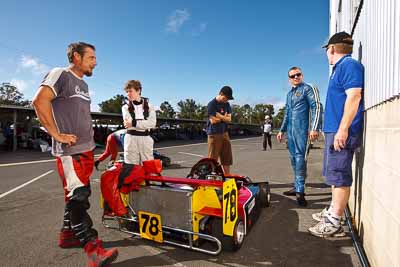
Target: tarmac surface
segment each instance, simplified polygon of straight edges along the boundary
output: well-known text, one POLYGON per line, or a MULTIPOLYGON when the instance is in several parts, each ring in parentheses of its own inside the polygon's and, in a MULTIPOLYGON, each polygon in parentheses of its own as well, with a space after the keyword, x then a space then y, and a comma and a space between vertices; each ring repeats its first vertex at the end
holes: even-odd
MULTIPOLYGON (((324 184, 324 179, 321 175, 322 159, 322 142, 315 143, 315 148, 310 150, 308 162, 308 175, 306 187, 308 206, 304 208, 298 206, 294 197, 286 197, 281 193, 292 187, 293 175, 285 145, 276 143, 273 139, 273 150, 262 151, 261 137, 232 140, 234 162, 231 172, 251 177, 255 181, 263 181, 266 177, 271 185, 271 206, 264 209, 260 217, 246 237, 243 245, 238 252, 223 252, 217 256, 213 256, 168 245, 158 244, 128 235, 117 231, 104 228, 101 223, 102 211, 99 207, 99 183, 100 171, 94 171, 91 179, 92 185, 91 207, 89 211, 95 226, 104 242, 105 247, 118 247, 119 256, 112 266, 301 266, 360 266, 350 236, 339 238, 322 239, 310 235, 307 229, 316 223, 311 216, 313 212, 318 212, 330 202, 330 188, 324 184)), ((86 256, 81 248, 62 249, 57 246, 58 234, 61 227, 64 205, 63 190, 55 166, 55 162, 49 153, 26 151, 8 152, 0 151, 0 254, 1 266, 86 266, 86 256)), ((171 158, 173 165, 163 170, 163 174, 174 177, 186 177, 191 168, 198 160, 207 155, 207 144, 201 143, 164 142, 155 144, 157 149, 171 158)), ((96 155, 102 152, 98 149, 96 155)), ((105 168, 105 162, 100 168, 105 168)))

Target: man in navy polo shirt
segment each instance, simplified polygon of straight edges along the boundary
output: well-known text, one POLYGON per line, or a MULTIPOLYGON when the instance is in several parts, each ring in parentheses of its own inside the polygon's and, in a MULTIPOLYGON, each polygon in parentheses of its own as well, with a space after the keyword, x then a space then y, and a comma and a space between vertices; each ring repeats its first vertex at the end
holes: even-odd
POLYGON ((327 92, 323 131, 325 136, 324 161, 323 174, 326 178, 326 183, 332 187, 332 201, 329 207, 323 210, 319 213, 313 214, 313 218, 320 222, 308 229, 312 235, 322 237, 343 236, 344 232, 341 226, 340 221, 350 196, 350 188, 352 184, 352 163, 354 151, 361 145, 363 126, 363 100, 362 93, 364 86, 364 69, 363 65, 351 57, 353 46, 353 41, 350 35, 345 32, 340 32, 333 35, 325 46, 328 60, 330 65, 333 65, 327 92))
POLYGON ((230 167, 233 162, 231 145, 229 136, 228 131, 228 125, 231 121, 231 115, 232 111, 228 100, 233 100, 232 92, 232 88, 228 86, 223 86, 218 95, 208 103, 207 109, 208 111, 207 131, 208 139, 208 157, 216 160, 220 159, 220 162, 226 175, 230 172, 230 167))

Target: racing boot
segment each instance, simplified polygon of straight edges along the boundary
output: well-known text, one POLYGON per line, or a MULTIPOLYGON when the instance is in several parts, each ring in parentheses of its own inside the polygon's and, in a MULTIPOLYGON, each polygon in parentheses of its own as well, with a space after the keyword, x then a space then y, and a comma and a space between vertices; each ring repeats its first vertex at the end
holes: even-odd
POLYGON ((289 189, 291 190, 285 191, 283 193, 284 195, 289 196, 296 196, 296 189, 294 188, 289 189))
POLYGON ((303 206, 303 207, 307 206, 307 202, 304 196, 306 195, 303 193, 296 193, 296 196, 297 202, 299 206, 303 206))
POLYGON ((66 206, 64 214, 63 226, 59 234, 59 241, 58 243, 59 247, 64 248, 80 247, 81 246, 81 242, 80 241, 75 235, 71 228, 70 219, 70 211, 66 206))
POLYGON ((97 239, 89 241, 85 246, 84 249, 88 257, 88 266, 91 267, 104 267, 108 266, 117 258, 118 254, 118 250, 115 248, 107 250, 103 248, 101 240, 97 238, 97 239))
POLYGON ((58 242, 59 247, 64 248, 70 248, 77 247, 81 247, 81 243, 79 239, 75 236, 74 232, 70 229, 62 229, 59 235, 59 244, 58 242))

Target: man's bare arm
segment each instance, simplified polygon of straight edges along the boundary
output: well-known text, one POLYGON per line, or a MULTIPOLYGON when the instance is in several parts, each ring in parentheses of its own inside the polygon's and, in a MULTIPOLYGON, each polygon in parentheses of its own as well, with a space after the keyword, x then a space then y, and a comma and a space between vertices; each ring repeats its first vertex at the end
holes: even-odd
POLYGON ((215 124, 221 122, 221 119, 217 118, 217 117, 210 115, 209 119, 211 123, 211 124, 215 124))
POLYGON ((231 121, 231 114, 227 113, 228 114, 225 114, 223 121, 224 121, 228 123, 232 122, 231 121))
POLYGON ((339 127, 334 139, 334 146, 335 150, 339 150, 345 147, 346 142, 348 135, 348 130, 351 125, 356 114, 361 100, 362 94, 362 88, 353 88, 346 90, 347 97, 345 102, 344 111, 339 127))
POLYGON ((37 115, 41 123, 52 137, 59 142, 63 143, 67 143, 68 145, 72 145, 76 143, 76 136, 69 134, 62 134, 58 131, 53 115, 51 101, 54 99, 55 95, 51 88, 47 86, 41 86, 33 99, 32 103, 35 109, 37 115))

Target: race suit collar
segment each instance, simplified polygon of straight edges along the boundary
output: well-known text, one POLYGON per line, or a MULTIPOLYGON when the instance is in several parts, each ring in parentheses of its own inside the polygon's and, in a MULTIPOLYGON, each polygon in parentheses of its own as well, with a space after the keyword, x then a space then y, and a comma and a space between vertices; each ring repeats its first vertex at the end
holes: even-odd
POLYGON ((300 84, 296 86, 292 86, 292 88, 290 89, 294 90, 298 88, 303 86, 304 84, 304 82, 300 83, 300 84))

